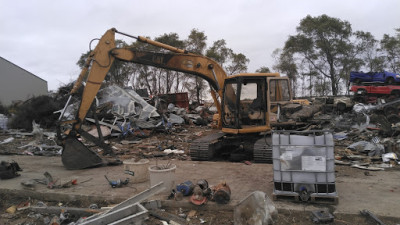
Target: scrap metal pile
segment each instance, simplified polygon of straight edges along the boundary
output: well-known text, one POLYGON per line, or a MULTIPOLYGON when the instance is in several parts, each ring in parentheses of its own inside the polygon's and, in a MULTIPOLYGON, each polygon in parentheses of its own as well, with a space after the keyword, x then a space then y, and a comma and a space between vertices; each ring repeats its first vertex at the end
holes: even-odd
MULTIPOLYGON (((190 106, 187 100, 183 105, 188 107, 179 107, 177 103, 164 96, 149 97, 146 93, 140 95, 131 89, 124 89, 117 86, 110 86, 100 90, 95 103, 97 115, 89 115, 82 127, 94 136, 98 135, 94 117, 96 116, 100 124, 101 134, 114 151, 121 159, 134 157, 139 158, 165 157, 189 160, 189 146, 192 141, 208 133, 217 132, 216 125, 212 119, 214 112, 213 107, 197 106, 190 106)), ((400 119, 399 112, 400 100, 388 102, 381 100, 374 104, 368 104, 357 103, 353 106, 348 103, 349 98, 340 97, 338 101, 332 100, 332 104, 324 98, 322 102, 320 98, 311 99, 310 104, 292 104, 282 107, 280 120, 300 122, 299 130, 316 129, 332 130, 336 141, 335 145, 336 163, 350 165, 358 168, 380 170, 397 165, 400 146, 398 139, 400 135, 400 119), (346 107, 339 106, 341 102, 346 102, 346 107)), ((0 150, 2 154, 48 155, 61 155, 61 147, 55 144, 55 133, 43 131, 33 120, 33 132, 25 132, 9 129, 2 125, 3 135, 0 141, 0 150)), ((65 109, 64 116, 72 119, 78 106, 76 102, 65 109)), ((99 153, 103 151, 92 144, 91 149, 99 153)), ((187 95, 186 93, 178 93, 170 95, 187 95)), ((279 125, 275 129, 280 129, 279 125)))
MULTIPOLYGON (((99 121, 101 133, 107 144, 111 146, 116 155, 121 156, 121 160, 135 156, 142 158, 162 157, 166 156, 186 160, 187 156, 188 142, 208 132, 212 132, 212 107, 189 105, 187 93, 180 93, 150 97, 146 93, 141 96, 131 89, 124 89, 117 86, 110 86, 101 90, 97 96, 95 104, 96 115, 90 113, 81 127, 92 135, 98 137, 99 133, 95 124, 95 117, 99 121), (173 97, 178 96, 185 101, 178 101, 173 97)), ((22 130, 9 129, 5 124, 1 127, 0 150, 1 154, 11 154, 34 155, 53 156, 62 154, 62 147, 56 144, 56 134, 53 128, 42 128, 33 120, 32 125, 33 129, 30 133, 22 130)), ((69 105, 64 111, 64 118, 73 119, 79 103, 77 102, 69 105)), ((102 149, 92 145, 83 138, 81 140, 97 153, 101 153, 102 149)), ((6 116, 2 115, 3 121, 8 120, 6 116)))
POLYGON ((335 152, 336 164, 343 165, 348 165, 357 168, 368 170, 384 170, 388 168, 398 167, 399 163, 398 158, 400 154, 400 142, 398 141, 400 136, 400 123, 398 110, 400 99, 385 103, 367 104, 359 103, 355 104, 350 112, 340 115, 331 118, 331 126, 335 132, 334 134, 335 142, 335 152))

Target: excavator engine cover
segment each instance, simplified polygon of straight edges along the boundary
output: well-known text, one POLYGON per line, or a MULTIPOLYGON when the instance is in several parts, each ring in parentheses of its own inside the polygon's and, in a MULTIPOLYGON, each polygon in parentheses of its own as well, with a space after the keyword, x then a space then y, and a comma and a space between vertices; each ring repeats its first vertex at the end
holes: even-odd
POLYGON ((92 167, 101 166, 103 162, 102 158, 94 152, 89 149, 81 142, 74 137, 67 137, 64 146, 61 158, 62 158, 62 162, 66 169, 75 170, 88 168, 92 167))

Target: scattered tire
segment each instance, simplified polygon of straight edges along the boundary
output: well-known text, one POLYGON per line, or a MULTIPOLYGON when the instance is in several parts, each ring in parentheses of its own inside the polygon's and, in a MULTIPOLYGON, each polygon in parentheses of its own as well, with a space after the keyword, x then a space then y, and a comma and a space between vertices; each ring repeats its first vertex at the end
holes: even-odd
POLYGON ((392 106, 387 106, 382 110, 384 110, 384 114, 387 116, 395 114, 393 115, 395 115, 399 113, 399 110, 396 108, 392 106))

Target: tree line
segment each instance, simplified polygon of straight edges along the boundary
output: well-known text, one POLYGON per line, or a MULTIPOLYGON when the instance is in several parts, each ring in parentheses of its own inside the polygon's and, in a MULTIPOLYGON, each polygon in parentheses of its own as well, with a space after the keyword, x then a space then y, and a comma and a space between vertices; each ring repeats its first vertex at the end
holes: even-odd
MULTIPOLYGON (((282 48, 277 48, 272 54, 276 62, 272 66, 273 72, 278 72, 289 77, 296 95, 306 96, 321 95, 336 95, 346 93, 350 86, 349 77, 351 71, 381 71, 400 72, 400 28, 396 29, 395 37, 386 34, 378 41, 370 32, 360 31, 353 31, 350 22, 323 15, 317 17, 307 16, 301 20, 294 35, 290 35, 282 48)), ((200 102, 209 96, 208 85, 202 78, 182 73, 154 67, 118 61, 114 61, 106 80, 108 84, 115 84, 121 86, 131 86, 135 89, 147 89, 150 95, 170 93, 188 92, 190 100, 200 102)), ((235 52, 229 47, 224 39, 214 41, 210 47, 207 46, 207 37, 204 31, 192 29, 187 38, 181 39, 177 33, 171 33, 158 36, 154 40, 198 54, 204 55, 217 61, 224 69, 228 75, 247 72, 249 60, 244 54, 235 52)), ((121 40, 116 40, 117 47, 132 47, 140 50, 155 51, 164 51, 155 47, 136 41, 129 44, 121 40)), ((82 68, 89 52, 82 54, 77 64, 82 68)), ((262 66, 254 72, 270 72, 269 66, 262 66)))
POLYGON ((308 16, 301 20, 295 35, 291 35, 285 43, 283 48, 275 51, 276 63, 273 67, 291 78, 294 87, 297 87, 296 92, 302 95, 326 95, 330 94, 335 95, 346 93, 349 89, 350 84, 349 80, 351 71, 377 72, 385 70, 396 73, 400 72, 400 29, 396 28, 396 36, 392 36, 385 34, 381 40, 377 40, 370 32, 360 31, 353 31, 351 25, 348 21, 343 21, 337 18, 333 18, 326 15, 322 15, 317 17, 308 16))

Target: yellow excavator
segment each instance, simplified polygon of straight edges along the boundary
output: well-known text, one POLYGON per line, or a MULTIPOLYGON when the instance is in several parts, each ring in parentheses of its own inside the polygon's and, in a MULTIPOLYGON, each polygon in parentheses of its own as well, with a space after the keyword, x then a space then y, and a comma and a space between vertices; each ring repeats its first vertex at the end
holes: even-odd
MULTIPOLYGON (((190 148, 190 155, 192 160, 211 160, 217 154, 230 154, 234 156, 249 155, 252 161, 268 163, 272 162, 271 140, 264 135, 271 130, 271 123, 278 123, 280 105, 293 101, 288 77, 280 77, 279 73, 246 73, 228 76, 221 66, 215 61, 205 56, 193 53, 140 36, 136 37, 116 30, 112 28, 105 33, 87 59, 85 65, 69 95, 76 95, 86 76, 85 84, 78 111, 74 120, 62 121, 64 109, 59 117, 58 136, 59 144, 63 146, 62 159, 63 165, 68 169, 80 169, 98 166, 103 164, 102 158, 85 146, 78 138, 83 137, 104 149, 104 154, 113 155, 113 151, 103 140, 97 119, 96 123, 99 133, 98 138, 87 133, 81 127, 106 76, 114 60, 147 65, 185 73, 203 78, 209 83, 212 97, 218 112, 218 128, 222 131, 199 139, 192 142, 190 148), (115 33, 127 36, 168 51, 160 52, 145 51, 128 47, 116 48, 115 39, 115 33)), ((68 99, 65 109, 69 103, 68 99)))

